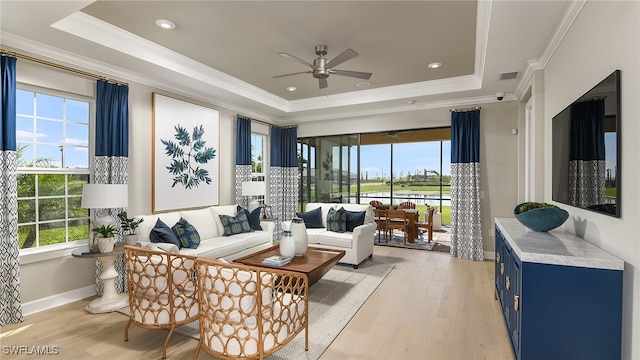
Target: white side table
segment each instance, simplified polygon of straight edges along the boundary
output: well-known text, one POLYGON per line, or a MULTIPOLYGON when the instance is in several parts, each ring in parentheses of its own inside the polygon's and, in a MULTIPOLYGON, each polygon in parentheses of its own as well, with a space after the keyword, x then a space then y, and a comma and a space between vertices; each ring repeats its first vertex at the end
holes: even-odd
POLYGON ((90 303, 85 309, 88 313, 95 314, 110 312, 128 305, 128 295, 124 293, 122 294, 117 293, 115 286, 115 278, 119 275, 115 268, 115 262, 118 256, 124 253, 124 243, 118 242, 115 246, 113 251, 108 253, 90 252, 87 247, 75 249, 72 253, 73 257, 92 259, 99 259, 103 266, 103 270, 99 278, 103 284, 103 295, 90 303))

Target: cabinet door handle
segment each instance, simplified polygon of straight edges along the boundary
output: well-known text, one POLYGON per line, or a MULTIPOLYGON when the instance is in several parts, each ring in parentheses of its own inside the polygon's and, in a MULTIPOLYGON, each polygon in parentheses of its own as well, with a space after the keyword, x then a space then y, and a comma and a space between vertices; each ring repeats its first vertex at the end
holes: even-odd
POLYGON ((514 295, 514 310, 517 312, 519 309, 519 295, 514 295))
POLYGON ((504 263, 501 263, 500 266, 500 270, 501 274, 504 274, 504 263))
POLYGON ((499 264, 500 260, 500 253, 496 252, 496 262, 498 262, 499 264))
POLYGON ((506 289, 509 290, 510 288, 510 277, 508 276, 506 276, 505 281, 506 289))

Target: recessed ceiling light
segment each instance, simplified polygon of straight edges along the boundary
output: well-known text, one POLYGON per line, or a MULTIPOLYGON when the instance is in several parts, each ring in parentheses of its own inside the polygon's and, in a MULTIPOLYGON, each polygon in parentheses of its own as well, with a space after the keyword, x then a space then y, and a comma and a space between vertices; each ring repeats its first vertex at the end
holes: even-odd
POLYGON ((429 64, 428 63, 428 67, 432 69, 434 69, 438 68, 442 66, 442 63, 438 62, 434 62, 429 64))
POLYGON ((155 21, 156 25, 164 29, 173 29, 175 28, 175 24, 172 22, 168 20, 163 19, 159 19, 155 21))
POLYGON ((292 92, 297 90, 297 87, 293 86, 289 86, 285 88, 289 91, 292 92))
POLYGON ((356 84, 356 87, 361 88, 369 87, 370 85, 370 83, 368 82, 360 82, 356 84))
POLYGON ((414 100, 410 100, 406 102, 410 105, 412 105, 416 103, 416 101, 414 100))

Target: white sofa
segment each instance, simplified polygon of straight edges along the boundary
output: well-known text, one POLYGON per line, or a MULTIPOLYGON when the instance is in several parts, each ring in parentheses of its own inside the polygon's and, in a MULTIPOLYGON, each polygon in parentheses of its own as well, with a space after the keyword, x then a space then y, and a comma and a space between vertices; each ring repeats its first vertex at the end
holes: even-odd
POLYGON ((237 205, 222 205, 193 210, 176 211, 151 215, 140 215, 135 217, 145 219, 136 230, 137 244, 141 246, 158 245, 165 250, 169 248, 161 246, 163 243, 151 243, 149 234, 159 218, 166 224, 171 227, 183 218, 195 227, 200 237, 200 244, 196 249, 187 248, 180 248, 179 252, 183 254, 215 259, 220 258, 231 260, 271 247, 273 243, 274 222, 261 222, 262 231, 257 230, 249 233, 242 233, 224 237, 224 228, 218 215, 236 216, 237 205))
MULTIPOLYGON (((350 264, 357 269, 359 264, 367 258, 373 257, 374 239, 374 234, 377 227, 375 221, 372 207, 368 205, 341 203, 308 203, 305 208, 305 212, 321 208, 322 220, 323 228, 307 228, 307 233, 309 242, 309 246, 320 248, 344 250, 346 255, 339 262, 350 264), (365 211, 365 216, 363 224, 354 228, 352 232, 348 232, 340 233, 326 230, 327 220, 327 215, 330 208, 337 210, 342 207, 348 211, 358 212, 365 211)), ((283 230, 288 230, 292 221, 285 221, 282 226, 283 230)))

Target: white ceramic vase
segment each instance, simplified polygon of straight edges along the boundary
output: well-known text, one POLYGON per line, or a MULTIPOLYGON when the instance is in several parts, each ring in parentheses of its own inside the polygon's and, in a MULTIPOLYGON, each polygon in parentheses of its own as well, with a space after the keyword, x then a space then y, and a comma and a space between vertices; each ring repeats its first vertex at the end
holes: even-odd
POLYGON ((285 257, 292 258, 295 256, 296 248, 295 242, 293 237, 291 231, 284 231, 282 239, 280 241, 279 247, 280 255, 285 257))
POLYGON ((102 237, 98 237, 96 240, 99 252, 101 253, 105 253, 112 252, 114 248, 115 242, 115 238, 113 237, 106 238, 102 237))
POLYGON ((135 234, 128 234, 130 235, 125 235, 125 244, 127 245, 131 245, 135 246, 137 243, 137 235, 135 234))
POLYGON ((291 223, 290 227, 290 231, 292 232, 295 243, 295 256, 302 256, 306 253, 308 246, 308 241, 307 230, 305 225, 303 219, 298 218, 294 218, 291 223))

